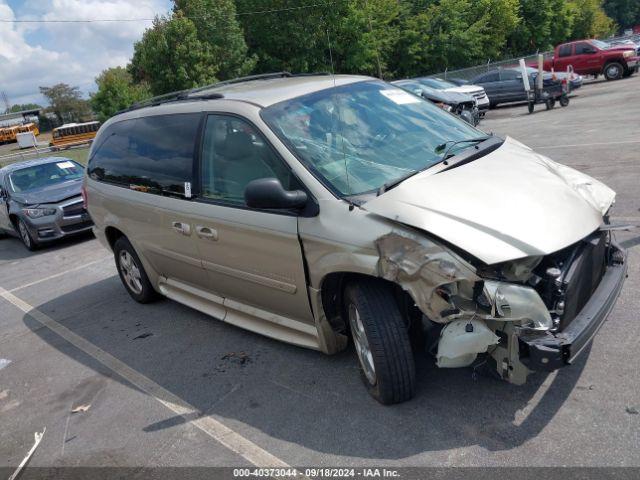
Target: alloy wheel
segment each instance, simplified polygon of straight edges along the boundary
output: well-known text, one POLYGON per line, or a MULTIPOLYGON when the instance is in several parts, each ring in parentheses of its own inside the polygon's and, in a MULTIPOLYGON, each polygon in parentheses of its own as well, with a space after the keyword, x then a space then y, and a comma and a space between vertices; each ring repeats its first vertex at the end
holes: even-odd
POLYGON ((119 258, 119 262, 123 277, 129 289, 137 295, 141 294, 143 289, 140 270, 133 257, 130 253, 125 250, 120 252, 119 258))
POLYGON ((352 303, 349 307, 348 314, 355 347, 362 368, 367 379, 371 385, 376 385, 376 373, 373 358, 369 344, 360 315, 355 305, 352 303))

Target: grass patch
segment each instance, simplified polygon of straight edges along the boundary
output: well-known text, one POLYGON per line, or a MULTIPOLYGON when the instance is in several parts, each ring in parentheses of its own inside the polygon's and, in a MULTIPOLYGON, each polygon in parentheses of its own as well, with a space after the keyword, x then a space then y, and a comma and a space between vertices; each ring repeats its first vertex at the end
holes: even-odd
POLYGON ((87 162, 87 158, 89 150, 89 146, 88 147, 74 148, 56 152, 44 152, 34 155, 26 155, 22 156, 18 155, 9 159, 4 159, 0 160, 0 167, 21 161, 34 159, 38 158, 53 157, 67 158, 75 161, 84 166, 87 162))

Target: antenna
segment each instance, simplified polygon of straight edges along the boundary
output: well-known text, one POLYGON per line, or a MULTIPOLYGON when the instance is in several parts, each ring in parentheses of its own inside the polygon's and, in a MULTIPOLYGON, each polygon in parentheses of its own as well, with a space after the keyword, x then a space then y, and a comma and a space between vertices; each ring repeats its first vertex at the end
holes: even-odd
POLYGON ((2 91, 1 96, 2 94, 2 99, 5 106, 5 110, 8 114, 11 107, 9 100, 5 91, 2 91))

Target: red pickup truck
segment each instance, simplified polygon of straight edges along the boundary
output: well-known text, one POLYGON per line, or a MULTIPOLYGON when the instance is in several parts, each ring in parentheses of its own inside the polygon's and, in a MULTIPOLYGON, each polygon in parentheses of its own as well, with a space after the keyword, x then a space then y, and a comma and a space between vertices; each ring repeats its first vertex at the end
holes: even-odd
POLYGON ((579 40, 558 45, 555 49, 554 56, 544 60, 544 71, 565 71, 570 64, 576 73, 584 75, 596 75, 603 74, 607 80, 614 80, 629 76, 638 71, 640 60, 638 53, 634 47, 623 45, 611 47, 602 41, 596 40, 579 40))

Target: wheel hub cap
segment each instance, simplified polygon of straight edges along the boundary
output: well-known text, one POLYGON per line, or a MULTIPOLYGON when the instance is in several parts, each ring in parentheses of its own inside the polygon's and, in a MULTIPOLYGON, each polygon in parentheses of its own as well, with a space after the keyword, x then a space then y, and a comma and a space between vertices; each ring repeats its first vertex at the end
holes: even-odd
POLYGON ((349 320, 354 341, 355 348, 362 368, 367 379, 371 385, 375 385, 376 381, 376 374, 372 354, 359 313, 355 305, 351 304, 349 307, 349 320))
POLYGON ((119 262, 123 277, 128 287, 136 294, 142 293, 142 286, 140 270, 130 253, 126 251, 121 251, 119 258, 119 262))

